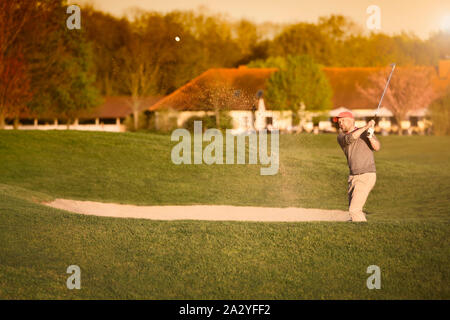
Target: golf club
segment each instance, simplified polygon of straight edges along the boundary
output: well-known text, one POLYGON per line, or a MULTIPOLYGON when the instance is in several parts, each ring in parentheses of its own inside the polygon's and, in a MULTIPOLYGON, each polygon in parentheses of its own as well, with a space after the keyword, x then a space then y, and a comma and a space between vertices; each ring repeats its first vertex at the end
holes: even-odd
POLYGON ((375 114, 374 118, 375 120, 377 116, 383 99, 388 87, 392 76, 396 66, 396 63, 392 63, 391 65, 392 69, 387 81, 387 82, 380 100, 376 111, 375 114))
MULTIPOLYGON (((396 63, 392 63, 391 65, 392 69, 389 76, 386 84, 382 95, 380 100, 376 111, 375 112, 374 118, 372 120, 376 121, 377 116, 383 99, 388 87, 392 76, 396 66, 396 63)), ((372 127, 368 129, 367 135, 370 139, 373 135, 375 130, 374 131, 374 127, 372 127)))

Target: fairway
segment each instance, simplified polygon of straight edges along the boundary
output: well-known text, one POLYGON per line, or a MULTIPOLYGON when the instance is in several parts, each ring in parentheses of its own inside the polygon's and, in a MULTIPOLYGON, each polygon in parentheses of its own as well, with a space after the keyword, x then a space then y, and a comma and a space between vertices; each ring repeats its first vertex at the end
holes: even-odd
POLYGON ((410 136, 379 137, 383 148, 376 155, 377 183, 366 204, 368 224, 315 222, 159 221, 81 215, 47 207, 40 203, 63 199, 147 206, 178 205, 207 205, 346 210, 348 166, 334 135, 280 135, 280 167, 277 176, 260 176, 260 165, 176 165, 171 162, 171 149, 175 144, 168 135, 145 133, 112 133, 61 131, 0 131, 0 298, 139 299, 439 299, 450 299, 450 251, 450 137, 410 136), (371 265, 380 266, 383 284, 380 290, 368 290, 366 268, 371 265), (68 265, 81 266, 81 290, 68 290, 66 285, 68 265))

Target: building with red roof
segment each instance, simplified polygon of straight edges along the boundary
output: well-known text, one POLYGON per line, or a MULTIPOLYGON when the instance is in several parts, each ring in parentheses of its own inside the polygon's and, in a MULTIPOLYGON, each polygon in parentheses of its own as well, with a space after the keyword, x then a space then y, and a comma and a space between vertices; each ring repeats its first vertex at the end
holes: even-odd
MULTIPOLYGON (((266 87, 266 80, 278 69, 274 68, 250 68, 242 66, 238 68, 213 68, 204 72, 167 96, 154 96, 140 99, 140 112, 155 112, 157 127, 183 127, 190 118, 197 117, 214 116, 221 112, 226 112, 231 117, 233 128, 237 132, 255 129, 272 128, 289 131, 297 128, 293 128, 293 113, 265 103, 263 94, 266 87)), ((323 70, 328 78, 333 91, 332 102, 332 110, 324 115, 331 118, 340 112, 349 110, 354 114, 358 126, 364 124, 368 117, 373 117, 376 107, 357 87, 370 85, 370 76, 379 72, 383 68, 340 68, 324 67, 323 70)), ((124 120, 133 114, 130 97, 120 96, 116 97, 105 97, 103 103, 90 111, 81 112, 69 128, 79 130, 125 131, 124 120)), ((20 115, 20 129, 67 129, 67 120, 57 114, 42 114, 38 115, 25 112, 20 115)), ((437 68, 428 67, 436 77, 431 81, 436 92, 443 92, 450 87, 450 60, 441 60, 437 68)), ((414 126, 423 128, 428 105, 409 114, 410 120, 398 125, 407 128, 414 126)), ((390 130, 395 121, 386 101, 380 111, 379 128, 390 130)), ((320 113, 306 112, 306 120, 301 122, 301 129, 312 131, 315 125, 311 119, 320 113)), ((331 131, 336 130, 330 121, 320 121, 316 130, 331 131)), ((12 119, 7 119, 7 129, 12 127, 12 119)))
MULTIPOLYGON (((251 119, 255 120, 255 128, 271 127, 286 130, 292 129, 292 111, 279 111, 278 106, 265 105, 261 93, 266 89, 266 81, 273 72, 277 72, 276 68, 254 68, 240 67, 229 69, 218 68, 208 70, 153 105, 149 109, 157 114, 162 122, 167 122, 167 117, 180 128, 191 117, 195 116, 214 115, 217 109, 228 112, 233 119, 233 126, 236 131, 252 129, 251 119), (255 106, 259 106, 255 115, 255 106), (210 92, 216 92, 215 96, 210 92)), ((368 117, 373 117, 377 106, 359 90, 358 86, 364 87, 370 85, 370 76, 379 72, 383 68, 336 68, 324 67, 323 70, 328 78, 333 91, 332 104, 332 110, 327 114, 330 118, 342 111, 351 110, 355 116, 358 125, 363 125, 368 117)), ((438 71, 432 67, 428 67, 432 73, 438 75, 432 82, 435 91, 442 92, 450 86, 450 60, 444 60, 439 63, 438 71)), ((423 119, 426 115, 428 105, 409 114, 410 120, 401 124, 402 127, 411 127, 411 122, 416 126, 424 126, 423 119)), ((381 120, 381 129, 391 129, 391 122, 395 120, 388 104, 384 103, 379 113, 381 120)), ((336 131, 330 121, 323 121, 319 124, 319 128, 325 131, 336 131)), ((312 131, 314 126, 311 120, 304 124, 306 131, 312 131)), ((310 112, 309 120, 318 113, 310 112)))
MULTIPOLYGON (((71 124, 67 127, 67 118, 61 115, 47 112, 48 113, 38 114, 27 111, 21 113, 19 118, 20 122, 18 129, 27 130, 63 130, 70 129, 75 130, 98 131, 120 132, 127 131, 124 123, 125 119, 132 116, 133 112, 130 96, 108 96, 103 98, 103 102, 98 106, 89 110, 79 112, 77 116, 71 124)), ((162 96, 152 96, 138 99, 139 108, 139 112, 147 111, 150 107, 162 99, 162 96)), ((6 129, 13 129, 13 119, 7 119, 6 125, 6 129)))

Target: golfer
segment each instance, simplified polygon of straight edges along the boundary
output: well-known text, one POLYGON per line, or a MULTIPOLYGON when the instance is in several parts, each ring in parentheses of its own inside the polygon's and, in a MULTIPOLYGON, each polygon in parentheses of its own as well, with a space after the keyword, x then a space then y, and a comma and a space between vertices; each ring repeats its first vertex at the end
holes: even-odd
POLYGON ((367 221, 363 209, 365 203, 370 192, 374 186, 376 181, 376 170, 373 151, 380 151, 380 143, 374 134, 374 129, 375 121, 371 119, 366 126, 359 128, 355 127, 355 121, 352 112, 342 112, 332 120, 338 122, 340 130, 337 140, 343 151, 346 157, 350 171, 348 182, 348 188, 349 210, 351 221, 359 222, 363 222, 367 221))

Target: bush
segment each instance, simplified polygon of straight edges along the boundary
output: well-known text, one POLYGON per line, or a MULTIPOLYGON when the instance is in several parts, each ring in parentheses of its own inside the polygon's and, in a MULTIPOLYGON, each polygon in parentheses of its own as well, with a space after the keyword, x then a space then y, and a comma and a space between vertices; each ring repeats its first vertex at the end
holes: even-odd
POLYGON ((220 128, 218 129, 231 129, 233 128, 232 119, 228 112, 223 111, 221 112, 220 113, 220 128))
POLYGON ((321 116, 316 116, 312 118, 312 123, 313 121, 314 126, 318 126, 319 124, 319 122, 324 121, 328 121, 329 119, 329 117, 325 115, 319 115, 321 116))
POLYGON ((127 131, 134 131, 145 130, 150 129, 150 124, 151 118, 154 118, 154 115, 147 112, 140 112, 138 118, 138 126, 137 130, 135 130, 134 125, 134 116, 131 114, 125 118, 124 122, 123 123, 125 126, 127 131))
POLYGON ((430 106, 431 115, 431 119, 433 126, 433 134, 438 135, 450 135, 450 90, 446 95, 434 101, 430 106))
MULTIPOLYGON (((191 117, 184 123, 183 127, 188 130, 192 132, 194 131, 194 121, 202 121, 202 126, 203 130, 205 130, 211 128, 217 128, 216 123, 216 119, 214 115, 206 115, 202 117, 198 116, 195 116, 191 117)), ((232 117, 226 112, 221 112, 219 116, 220 118, 220 127, 217 129, 231 129, 232 127, 232 117)))
POLYGON ((192 132, 194 131, 194 121, 202 121, 202 129, 205 130, 209 128, 214 128, 215 126, 215 117, 213 116, 202 116, 204 117, 196 116, 192 116, 184 123, 183 127, 188 130, 192 132))
POLYGON ((160 112, 159 110, 157 116, 154 114, 151 119, 149 119, 148 129, 151 131, 155 131, 161 133, 168 133, 172 131, 178 127, 177 123, 178 117, 177 119, 177 114, 172 112, 168 110, 161 110, 160 112))

